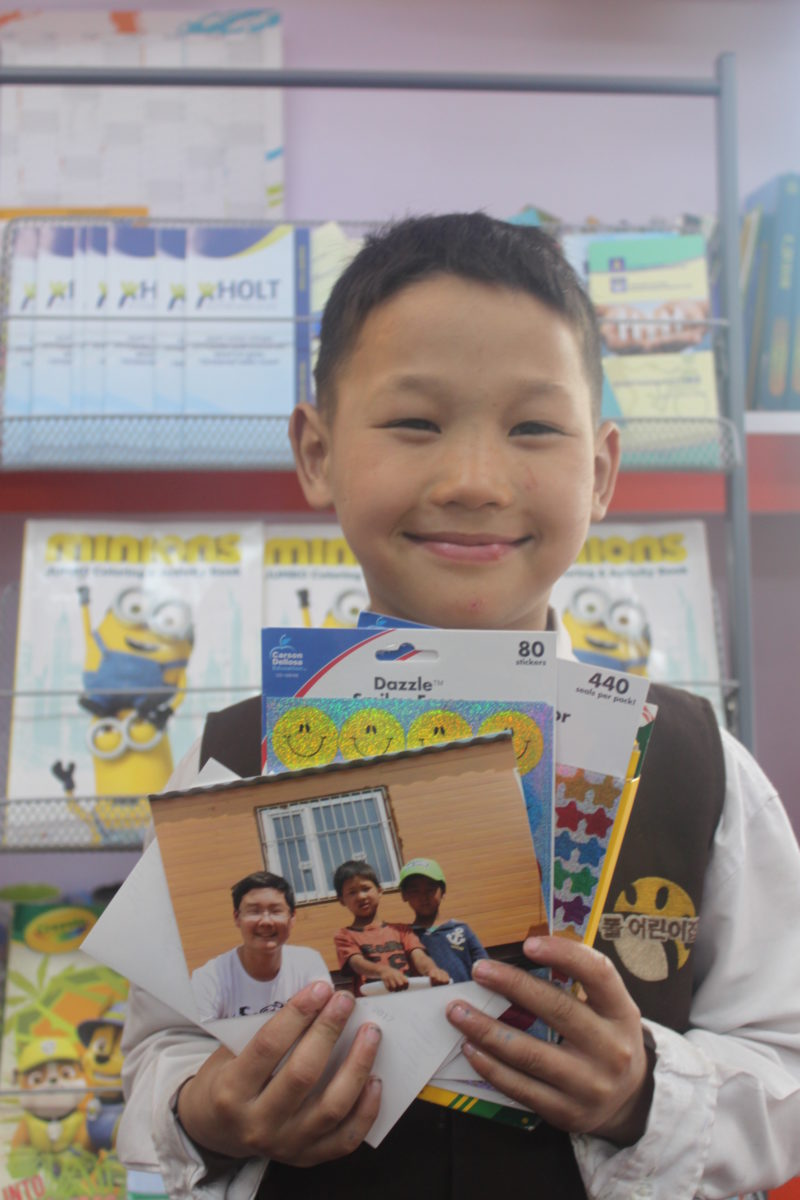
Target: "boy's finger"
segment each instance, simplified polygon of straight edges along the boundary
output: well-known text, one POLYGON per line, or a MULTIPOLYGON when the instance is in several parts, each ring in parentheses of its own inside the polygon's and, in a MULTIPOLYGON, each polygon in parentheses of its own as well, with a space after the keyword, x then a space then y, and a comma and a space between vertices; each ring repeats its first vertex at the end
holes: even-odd
POLYGON ((237 1087, 242 1100, 249 1100, 260 1095, 281 1061, 294 1044, 310 1026, 332 997, 331 985, 321 980, 306 986, 272 1017, 265 1022, 241 1052, 227 1067, 232 1085, 237 1087))
POLYGON ((353 1009, 356 1000, 348 992, 335 992, 299 1041, 256 1105, 267 1117, 269 1109, 275 1112, 283 1119, 299 1110, 325 1070, 332 1051, 353 1009))
MULTIPOLYGON (((367 1023, 360 1028, 344 1061, 319 1096, 310 1098, 308 1102, 313 1115, 308 1128, 312 1137, 325 1137, 340 1127, 355 1109, 371 1075, 381 1038, 381 1031, 375 1024, 367 1023)), ((375 1110, 370 1119, 370 1124, 377 1112, 378 1094, 375 1110)), ((368 1110, 372 1112, 371 1102, 368 1110)))
POLYGON ((599 966, 600 972, 615 976, 618 986, 613 1004, 593 1006, 592 999, 598 993, 596 988, 586 1003, 579 999, 568 989, 546 981, 517 968, 495 962, 474 971, 474 976, 478 981, 505 996, 516 1005, 544 1021, 547 1025, 577 1048, 599 1057, 612 1052, 615 1032, 621 1025, 639 1021, 639 1013, 611 962, 599 966))
POLYGON ((376 1118, 379 1110, 382 1086, 380 1080, 370 1076, 365 1082, 355 1103, 350 1111, 334 1131, 309 1145, 307 1155, 302 1165, 309 1166, 339 1158, 352 1153, 363 1141, 376 1118))
POLYGON ((551 1124, 563 1130, 578 1126, 574 1123, 575 1107, 568 1093, 545 1080, 531 1077, 483 1052, 480 1047, 468 1045, 462 1049, 471 1064, 480 1075, 506 1096, 522 1104, 551 1124))
POLYGON ((611 959, 599 951, 569 938, 551 936, 527 939, 522 950, 531 961, 554 968, 564 975, 582 984, 591 1008, 597 1013, 610 1019, 619 1019, 634 1010, 634 1003, 611 959))
POLYGON ((577 999, 570 991, 518 968, 488 960, 482 960, 479 969, 477 964, 472 974, 477 981, 509 999, 513 1005, 541 1019, 551 1028, 577 1046, 585 1047, 594 1046, 599 1033, 600 1020, 590 1006, 577 999))
POLYGON ((553 1044, 491 1018, 458 1000, 448 1008, 448 1018, 465 1036, 467 1040, 463 1051, 483 1073, 483 1064, 492 1061, 505 1064, 509 1069, 548 1084, 554 1088, 575 1094, 584 1091, 590 1083, 584 1061, 562 1046, 553 1044))

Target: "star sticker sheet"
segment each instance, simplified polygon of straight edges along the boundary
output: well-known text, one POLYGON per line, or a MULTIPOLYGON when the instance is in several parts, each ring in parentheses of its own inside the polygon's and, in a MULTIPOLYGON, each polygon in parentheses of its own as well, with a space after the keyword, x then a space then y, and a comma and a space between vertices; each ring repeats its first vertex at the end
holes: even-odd
POLYGON ((554 813, 553 893, 552 931, 592 943, 632 804, 641 763, 637 734, 651 723, 655 712, 644 713, 649 682, 639 676, 603 670, 589 664, 558 660, 558 726, 554 813))

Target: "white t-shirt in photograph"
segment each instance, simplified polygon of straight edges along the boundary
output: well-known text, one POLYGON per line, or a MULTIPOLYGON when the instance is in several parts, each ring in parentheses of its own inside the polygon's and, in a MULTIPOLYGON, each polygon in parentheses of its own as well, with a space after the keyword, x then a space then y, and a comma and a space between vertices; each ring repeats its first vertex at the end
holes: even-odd
POLYGON ((330 974, 320 953, 309 947, 285 945, 282 949, 281 967, 277 975, 270 981, 258 980, 249 975, 242 966, 237 947, 216 957, 194 971, 191 978, 192 986, 200 1017, 203 1021, 257 1014, 272 1014, 284 1006, 288 1000, 310 982, 320 980, 331 982, 330 974))

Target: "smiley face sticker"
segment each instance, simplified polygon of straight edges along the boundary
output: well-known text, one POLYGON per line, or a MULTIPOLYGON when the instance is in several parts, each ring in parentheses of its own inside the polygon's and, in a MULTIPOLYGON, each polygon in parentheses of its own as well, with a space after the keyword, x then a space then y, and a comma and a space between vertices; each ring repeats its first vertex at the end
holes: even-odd
POLYGON ((303 705, 292 708, 282 715, 275 724, 272 734, 272 746, 275 756, 282 765, 293 770, 305 767, 326 765, 332 762, 336 755, 338 735, 337 727, 328 715, 316 707, 303 705))
POLYGON ((479 735, 511 730, 518 771, 523 774, 533 769, 541 759, 544 747, 544 741, 541 731, 535 721, 525 713, 513 710, 506 710, 494 714, 483 721, 479 729, 479 735))
POLYGON ((339 748, 344 759, 348 760, 378 756, 403 750, 405 746, 405 734, 401 722, 390 713, 376 707, 367 707, 359 710, 346 719, 342 725, 339 737, 339 748))
POLYGON ((408 748, 418 748, 472 736, 472 729, 468 721, 457 712, 441 709, 436 709, 419 715, 412 721, 408 731, 408 748))

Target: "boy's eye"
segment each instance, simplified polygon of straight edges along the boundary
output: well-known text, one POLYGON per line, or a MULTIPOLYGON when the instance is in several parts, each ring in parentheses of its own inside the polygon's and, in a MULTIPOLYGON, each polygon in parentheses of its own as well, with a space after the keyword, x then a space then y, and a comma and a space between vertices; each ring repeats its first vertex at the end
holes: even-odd
POLYGON ((532 420, 520 422, 510 429, 510 436, 534 436, 553 433, 557 431, 553 426, 541 421, 532 420))
POLYGON ((386 423, 385 428, 389 428, 408 429, 429 432, 438 432, 439 428, 436 423, 426 418, 416 417, 409 417, 405 418, 399 418, 386 423))

